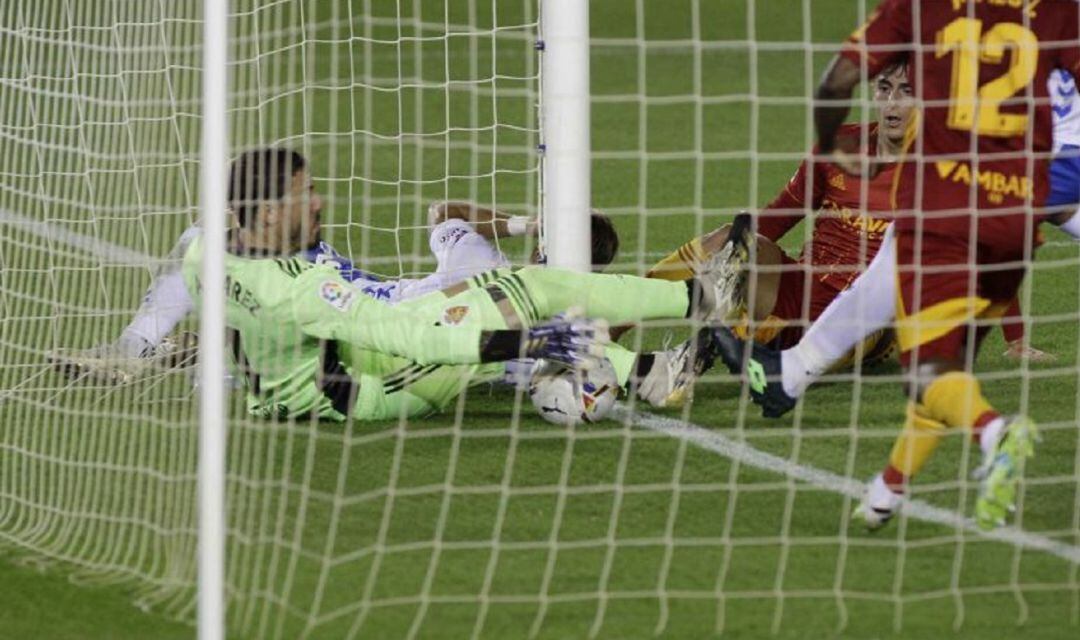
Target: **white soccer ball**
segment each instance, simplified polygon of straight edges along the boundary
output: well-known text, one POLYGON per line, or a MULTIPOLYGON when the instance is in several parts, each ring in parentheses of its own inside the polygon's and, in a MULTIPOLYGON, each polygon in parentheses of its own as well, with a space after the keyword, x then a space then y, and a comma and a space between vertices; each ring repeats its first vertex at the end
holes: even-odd
POLYGON ((596 422, 606 417, 612 409, 620 390, 614 368, 608 359, 602 359, 598 365, 587 371, 572 369, 559 363, 543 361, 538 362, 530 381, 528 390, 531 401, 541 417, 550 422, 562 425, 572 425, 582 422, 596 422))

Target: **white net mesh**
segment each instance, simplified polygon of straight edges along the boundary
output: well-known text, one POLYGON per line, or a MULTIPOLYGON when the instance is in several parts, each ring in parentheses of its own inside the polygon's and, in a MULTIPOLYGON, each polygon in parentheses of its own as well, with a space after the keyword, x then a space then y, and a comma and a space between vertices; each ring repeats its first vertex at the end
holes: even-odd
MULTIPOLYGON (((1035 637, 1073 634, 1080 612, 1080 449, 1076 432, 1077 248, 1055 234, 1039 255, 1023 302, 1032 343, 1058 354, 1057 363, 1016 365, 999 357, 1001 338, 992 336, 978 374, 1005 411, 1027 411, 1041 420, 1045 440, 1028 473, 1016 527, 984 537, 968 521, 974 494, 961 438, 948 439, 913 489, 913 501, 890 529, 870 537, 849 517, 868 478, 882 467, 904 412, 897 367, 837 374, 783 422, 765 421, 726 375, 712 374, 687 410, 650 413, 638 402, 618 420, 566 430, 541 421, 513 390, 476 388, 450 409, 430 418, 369 423, 267 420, 247 416, 242 391, 231 395, 227 568, 229 626, 238 637, 697 637, 724 631, 734 637, 827 635, 843 628, 853 636, 991 634, 1024 621, 1035 637)), ((112 342, 131 318, 148 283, 177 239, 197 218, 201 14, 196 1, 43 0, 0 6, 0 451, 0 539, 33 557, 60 560, 82 578, 133 583, 140 601, 169 616, 193 619, 195 576, 195 399, 187 373, 143 373, 126 385, 66 379, 46 365, 49 350, 112 342)), ((281 0, 232 2, 230 151, 281 144, 303 152, 323 199, 324 237, 359 266, 393 277, 428 273, 436 264, 428 249, 427 205, 434 200, 473 200, 519 215, 537 215, 539 183, 539 11, 535 0, 281 0)), ((781 190, 814 141, 808 104, 822 67, 875 4, 861 0, 682 0, 671 2, 592 1, 593 203, 611 215, 623 239, 617 269, 639 274, 686 241, 721 224, 737 208, 759 208, 781 190)), ((631 333, 623 342, 642 351, 660 346, 661 330, 631 333)), ((808 224, 790 231, 780 243, 793 256, 810 236, 808 224)), ((513 239, 499 248, 524 263, 530 243, 513 239)), ((858 118, 874 119, 867 101, 858 118)))

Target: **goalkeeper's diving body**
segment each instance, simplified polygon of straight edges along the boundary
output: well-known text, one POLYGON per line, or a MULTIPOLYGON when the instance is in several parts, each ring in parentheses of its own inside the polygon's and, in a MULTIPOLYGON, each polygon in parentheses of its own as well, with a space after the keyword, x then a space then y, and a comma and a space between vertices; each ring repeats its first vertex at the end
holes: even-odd
MULTIPOLYGON (((295 257, 296 253, 319 242, 321 204, 314 194, 304 159, 297 154, 261 150, 241 154, 231 169, 229 204, 238 225, 230 234, 226 268, 226 323, 230 331, 233 374, 247 383, 249 411, 274 418, 383 419, 425 415, 443 408, 470 384, 498 379, 503 373, 502 361, 522 357, 545 357, 572 363, 592 357, 603 333, 592 322, 551 319, 570 308, 578 308, 586 317, 619 324, 651 319, 693 317, 706 322, 722 322, 737 305, 744 277, 718 260, 688 284, 614 275, 576 273, 538 267, 488 272, 448 288, 390 306, 355 290, 336 268, 295 257)), ((197 307, 203 285, 197 280, 203 245, 197 237, 189 246, 183 262, 183 279, 197 307)), ((619 368, 639 366, 641 358, 612 346, 604 354, 619 368)))
MULTIPOLYGON (((358 292, 388 304, 393 304, 439 290, 485 272, 512 265, 496 244, 501 240, 513 236, 536 236, 537 220, 524 216, 513 216, 497 210, 466 202, 436 201, 428 207, 429 246, 437 265, 433 273, 414 278, 385 278, 360 268, 323 239, 299 252, 294 256, 312 263, 333 266, 358 292)), ((104 384, 127 384, 147 374, 171 370, 194 363, 198 336, 188 331, 174 331, 193 311, 194 304, 186 289, 181 272, 182 258, 192 242, 201 236, 202 228, 196 224, 184 231, 155 273, 136 312, 115 340, 85 349, 57 349, 49 355, 56 368, 69 377, 104 384)), ((592 263, 597 270, 611 263, 618 251, 618 234, 609 218, 595 210, 591 215, 592 263)), ((514 367, 507 379, 520 377, 519 367, 514 367)), ((317 193, 312 193, 316 206, 322 205, 317 193)), ((534 262, 542 258, 537 252, 533 255, 534 262)))

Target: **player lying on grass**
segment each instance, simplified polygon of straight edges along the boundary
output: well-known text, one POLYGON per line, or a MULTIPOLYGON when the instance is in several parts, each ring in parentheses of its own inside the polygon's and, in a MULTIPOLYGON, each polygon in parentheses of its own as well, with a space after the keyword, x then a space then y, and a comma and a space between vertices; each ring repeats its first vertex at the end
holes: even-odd
MULTIPOLYGON (((315 246, 300 251, 296 256, 315 264, 326 264, 337 268, 341 276, 365 295, 392 304, 444 288, 486 271, 511 265, 506 256, 492 243, 498 239, 521 235, 536 235, 537 224, 534 220, 463 202, 435 202, 430 205, 428 215, 430 227, 429 246, 436 260, 436 272, 420 278, 386 279, 360 269, 321 239, 315 246)), ((196 336, 189 332, 174 333, 176 328, 192 311, 193 303, 185 288, 180 270, 182 257, 193 240, 201 235, 201 228, 195 225, 184 232, 152 280, 137 312, 115 341, 87 349, 61 349, 52 353, 49 358, 69 377, 107 384, 129 383, 147 372, 172 369, 193 362, 197 344, 196 336)), ((610 220, 601 213, 592 213, 592 260, 598 269, 611 263, 618 250, 618 235, 610 220)), ((313 207, 322 208, 318 194, 312 194, 313 207)))
MULTIPOLYGON (((689 283, 600 274, 582 274, 538 267, 489 272, 439 291, 390 306, 358 292, 334 266, 316 264, 295 255, 318 244, 320 211, 303 158, 293 152, 283 157, 266 150, 246 153, 234 163, 230 177, 230 205, 239 226, 231 232, 226 263, 226 323, 230 330, 233 372, 247 383, 249 411, 274 418, 381 419, 426 415, 451 403, 467 386, 502 376, 502 361, 523 356, 552 358, 563 361, 587 360, 602 337, 589 322, 550 321, 556 314, 577 306, 589 317, 616 323, 691 317, 709 323, 726 319, 745 279, 720 258, 689 283)), ((203 242, 195 237, 186 251, 182 271, 186 287, 198 307, 201 289, 198 277, 203 242)), ((649 359, 633 357, 632 365, 649 359)))
MULTIPOLYGON (((1055 66, 1075 73, 1080 67, 1076 3, 1044 3, 1033 17, 1022 7, 963 6, 915 0, 886 0, 830 64, 819 90, 815 114, 821 150, 857 172, 857 151, 840 147, 836 133, 850 109, 846 102, 863 76, 909 55, 897 47, 917 43, 923 77, 917 84, 926 104, 920 137, 922 157, 928 162, 907 164, 901 180, 907 184, 915 214, 898 217, 890 249, 895 266, 897 334, 909 397, 907 419, 883 472, 872 480, 857 512, 871 530, 885 524, 896 513, 907 485, 930 457, 944 434, 952 429, 967 428, 984 454, 975 518, 984 529, 1001 524, 1013 508, 1025 459, 1033 454, 1036 429, 1027 417, 1004 418, 989 404, 969 368, 993 318, 999 318, 1014 297, 1036 243, 1035 223, 1048 218, 1066 228, 1080 223, 1071 212, 1055 213, 1044 210, 1049 189, 1046 159, 1051 150, 1051 120, 1047 90, 1048 76, 1055 66), (979 36, 966 20, 985 33, 1009 33, 1026 39, 1065 42, 1066 46, 1032 52, 1030 84, 1016 90, 1032 92, 1036 100, 1017 104, 1017 110, 1002 116, 992 104, 981 125, 950 93, 974 78, 954 78, 966 68, 950 60, 966 51, 957 42, 941 51, 957 33, 979 36), (980 161, 973 167, 975 150, 980 161)), ((746 371, 752 392, 775 385, 755 355, 746 371)), ((720 345, 728 333, 716 331, 720 345)))
MULTIPOLYGON (((538 226, 531 218, 511 216, 492 209, 461 202, 435 202, 429 208, 430 246, 438 264, 434 273, 419 279, 383 279, 359 269, 322 239, 314 247, 300 251, 297 256, 312 263, 332 266, 361 293, 390 305, 453 285, 475 275, 511 264, 492 242, 514 235, 535 235, 538 226)), ((193 363, 197 344, 194 333, 170 334, 194 307, 183 283, 179 260, 170 259, 152 282, 137 313, 115 342, 89 349, 59 350, 50 355, 56 366, 69 377, 110 384, 128 383, 148 372, 170 369, 185 363, 193 363)), ((622 387, 629 388, 632 376, 637 397, 660 406, 670 393, 686 350, 659 351, 640 356, 614 345, 608 350, 622 387)), ((618 250, 619 238, 609 218, 595 210, 591 216, 592 262, 596 270, 612 262, 618 250)), ((527 381, 532 369, 532 361, 507 361, 504 381, 516 385, 527 381)), ((178 258, 202 232, 195 226, 184 233, 169 258, 178 258)), ((312 204, 321 210, 322 200, 313 192, 312 204)), ((534 251, 534 263, 541 257, 534 251)))

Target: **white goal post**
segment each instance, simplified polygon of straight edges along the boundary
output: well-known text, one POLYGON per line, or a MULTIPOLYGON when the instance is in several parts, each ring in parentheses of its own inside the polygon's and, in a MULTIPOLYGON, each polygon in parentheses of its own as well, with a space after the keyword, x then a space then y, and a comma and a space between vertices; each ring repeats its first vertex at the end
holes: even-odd
POLYGON ((206 251, 200 277, 204 288, 199 323, 199 372, 200 394, 198 489, 199 504, 198 565, 198 637, 202 640, 220 640, 225 638, 226 603, 225 576, 227 530, 226 501, 227 486, 226 471, 228 428, 226 405, 225 322, 225 263, 227 216, 228 129, 229 51, 228 42, 229 0, 203 0, 202 136, 200 174, 200 205, 206 251))
POLYGON ((540 45, 542 52, 543 67, 544 183, 543 196, 545 250, 550 266, 586 271, 591 267, 589 214, 591 207, 591 139, 589 73, 589 3, 572 0, 542 0, 540 45))

